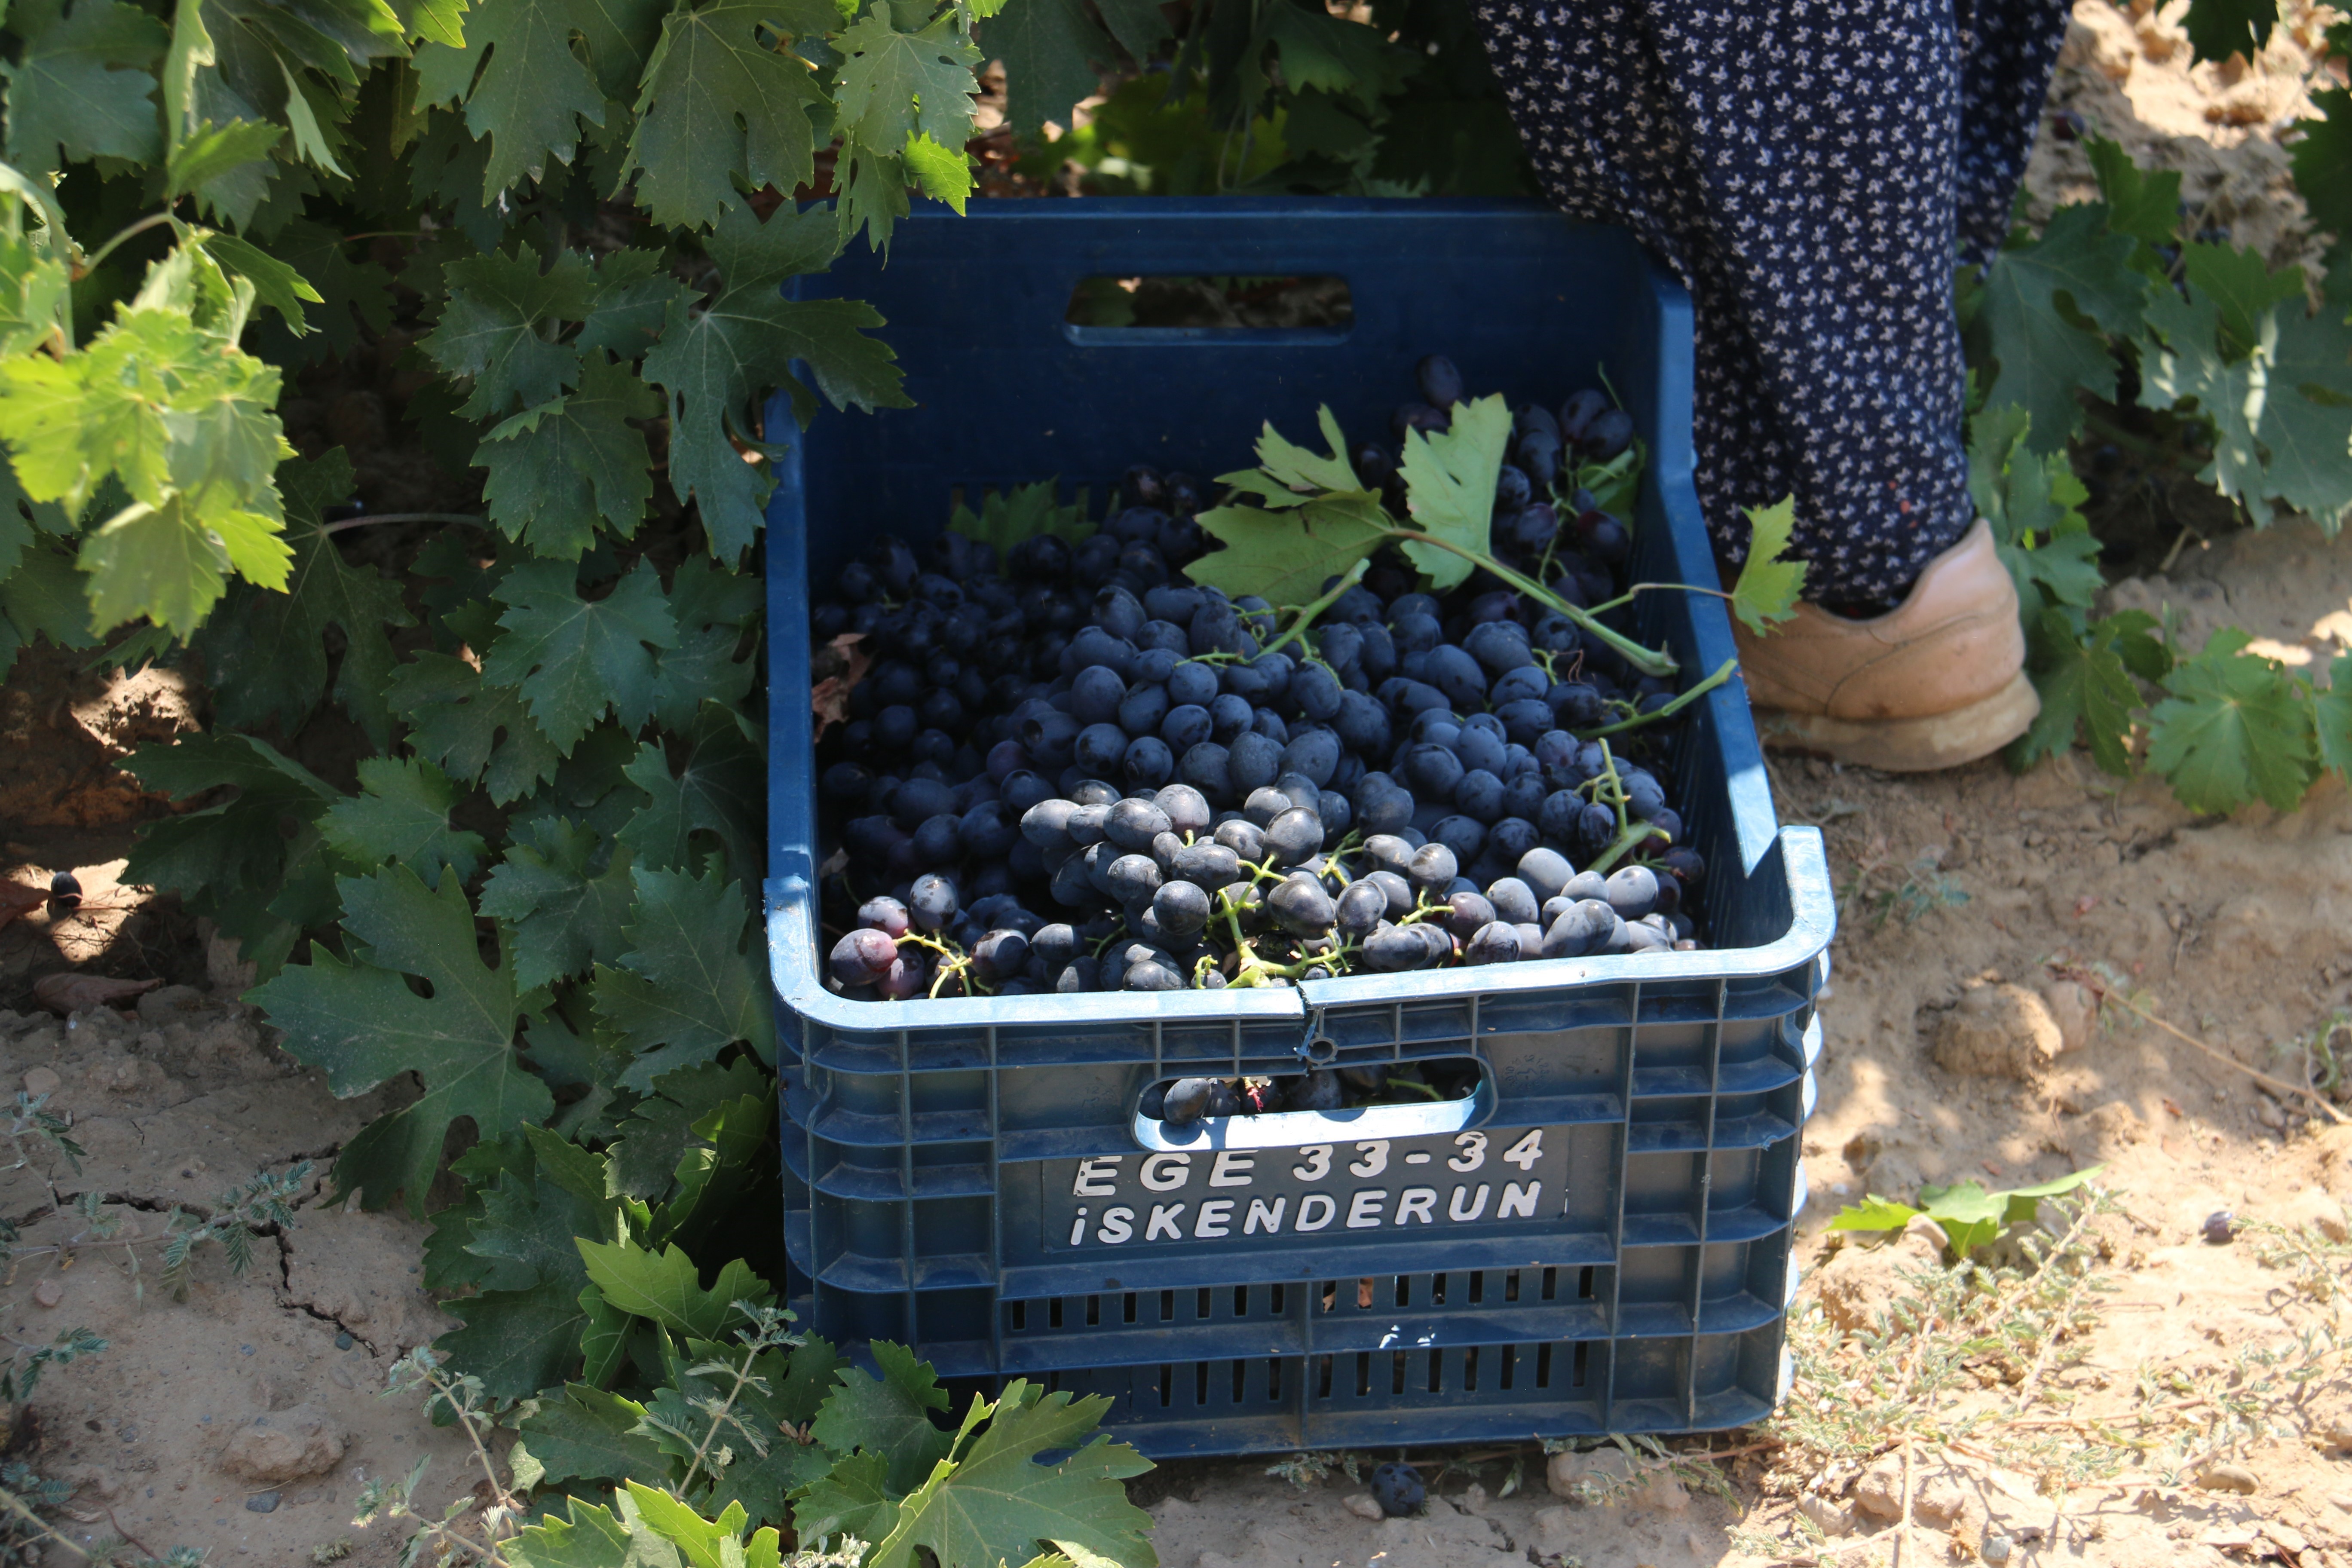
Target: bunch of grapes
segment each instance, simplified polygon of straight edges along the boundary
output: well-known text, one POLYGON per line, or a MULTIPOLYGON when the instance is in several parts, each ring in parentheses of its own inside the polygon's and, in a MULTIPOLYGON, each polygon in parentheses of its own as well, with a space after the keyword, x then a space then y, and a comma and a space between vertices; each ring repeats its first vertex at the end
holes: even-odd
MULTIPOLYGON (((812 619, 820 644, 854 632, 879 656, 849 695, 849 721, 826 740, 819 788, 829 843, 830 981, 845 994, 874 999, 1285 984, 1339 975, 1696 947, 1692 905, 1706 873, 1655 772, 1662 724, 1638 724, 1674 696, 1562 616, 1480 571, 1442 598, 1423 591, 1402 555, 1384 552, 1300 634, 1281 632, 1274 605, 1187 581, 1182 571, 1212 544, 1194 517, 1207 498, 1192 477, 1136 468, 1124 478, 1120 507, 1080 543, 1041 533, 1003 552, 950 531, 919 555, 891 537, 844 569, 812 619)), ((1614 595, 1630 542, 1624 525, 1570 483, 1578 467, 1622 453, 1633 426, 1598 394, 1583 392, 1554 410, 1521 408, 1493 503, 1492 553, 1581 608, 1614 595)), ((1419 368, 1423 400, 1397 410, 1394 431, 1444 429, 1462 385, 1452 363, 1434 356, 1419 368)), ((1402 510, 1396 449, 1372 443, 1351 454, 1358 475, 1402 510)))

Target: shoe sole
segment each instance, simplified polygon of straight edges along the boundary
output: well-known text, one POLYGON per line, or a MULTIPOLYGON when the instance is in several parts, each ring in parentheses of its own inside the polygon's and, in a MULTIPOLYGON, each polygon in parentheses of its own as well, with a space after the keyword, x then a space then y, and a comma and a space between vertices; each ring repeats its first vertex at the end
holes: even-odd
POLYGON ((2040 700, 2028 677, 2021 671, 1993 695, 1943 714, 1900 720, 1859 721, 1759 709, 1754 714, 1761 740, 1767 747, 1891 772, 1933 772, 1958 766, 1989 756, 2027 731, 2041 710, 2040 700))

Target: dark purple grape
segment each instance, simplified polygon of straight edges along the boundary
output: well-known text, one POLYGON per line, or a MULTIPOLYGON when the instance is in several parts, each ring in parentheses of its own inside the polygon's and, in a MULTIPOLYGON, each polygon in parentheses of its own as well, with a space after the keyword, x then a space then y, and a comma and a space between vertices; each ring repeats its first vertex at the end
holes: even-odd
POLYGON ((1465 392, 1464 378, 1453 362, 1444 354, 1433 354, 1423 358, 1415 369, 1420 389, 1426 403, 1435 409, 1448 409, 1462 400, 1465 392))
POLYGON ((846 932, 831 950, 828 965, 835 979, 845 986, 859 986, 876 984, 884 977, 899 954, 896 942, 883 931, 865 927, 846 932))
POLYGON ((908 902, 915 926, 928 932, 935 932, 944 928, 958 911, 959 895, 955 883, 944 875, 929 873, 915 879, 908 902))
POLYGON ((1522 956, 1519 934, 1515 925, 1498 920, 1484 925, 1465 941, 1463 951, 1464 963, 1470 965, 1516 962, 1522 956))
POLYGON ((1320 935, 1331 930, 1335 917, 1334 901, 1318 879, 1307 873, 1297 872, 1286 878, 1266 896, 1266 906, 1281 928, 1297 936, 1320 935))

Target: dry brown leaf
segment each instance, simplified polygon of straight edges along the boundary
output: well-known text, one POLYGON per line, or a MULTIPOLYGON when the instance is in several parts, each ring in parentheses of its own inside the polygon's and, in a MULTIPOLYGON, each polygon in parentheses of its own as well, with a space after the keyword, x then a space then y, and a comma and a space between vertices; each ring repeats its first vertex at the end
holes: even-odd
POLYGON ((812 710, 815 717, 814 738, 821 740, 828 727, 835 723, 847 723, 849 692, 863 679, 873 661, 858 646, 864 640, 865 633, 841 633, 826 645, 846 666, 840 674, 830 675, 815 683, 812 692, 812 710))
POLYGON ((136 981, 68 972, 45 975, 34 984, 35 997, 44 1006, 62 1016, 97 1006, 111 1005, 136 997, 163 984, 161 977, 136 981))

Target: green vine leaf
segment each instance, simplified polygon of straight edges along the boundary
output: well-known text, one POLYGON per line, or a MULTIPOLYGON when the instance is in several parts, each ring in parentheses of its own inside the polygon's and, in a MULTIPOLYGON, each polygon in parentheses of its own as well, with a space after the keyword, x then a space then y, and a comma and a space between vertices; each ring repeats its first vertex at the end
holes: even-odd
POLYGON ((2352 653, 2340 653, 2330 665, 2328 688, 2316 695, 2315 705, 2315 731, 2321 763, 2352 781, 2352 653))
POLYGON ((1118 48, 1082 0, 1017 0, 981 25, 977 38, 983 54, 1004 63, 1008 103, 1007 119, 1024 135, 1035 134, 1048 120, 1067 125, 1074 104, 1100 90, 1101 76, 1096 66, 1115 59, 1118 48))
POLYGON ((733 1304, 739 1300, 764 1306, 773 1292, 739 1258, 722 1268, 709 1290, 701 1287, 696 1264, 684 1251, 673 1246, 656 1252, 623 1239, 606 1245, 582 1237, 576 1243, 589 1279, 598 1287, 605 1302, 617 1310, 654 1322, 676 1335, 708 1341, 719 1340, 740 1316, 733 1304))
POLYGON ((2019 768, 2072 747, 2079 731, 2085 737, 2095 764, 2113 776, 2128 776, 2131 771, 2130 736, 2144 706, 2135 679, 2159 681, 2171 666, 2155 618, 2138 611, 2118 612, 2079 634, 2064 609, 2046 606, 2028 629, 2033 678, 2042 708, 2029 731, 2013 744, 2010 760, 2019 768))
POLYGON ((519 1428, 530 1451, 544 1465, 546 1480, 614 1480, 632 1476, 663 1476, 670 1468, 657 1443, 635 1430, 645 1415, 644 1405, 579 1381, 565 1385, 559 1399, 542 1399, 538 1410, 523 1419, 519 1428))
POLYGON ((580 353, 572 344, 551 340, 557 323, 584 318, 595 298, 595 277, 584 256, 568 249, 543 274, 537 258, 519 248, 512 254, 494 254, 453 262, 445 269, 450 293, 439 323, 420 345, 447 374, 472 378, 475 386, 460 411, 475 418, 547 402, 578 384, 582 371, 580 353))
POLYGON ((715 869, 701 877, 640 867, 634 869, 638 899, 625 930, 632 946, 616 965, 597 967, 593 993, 597 1016, 638 1054, 620 1081, 639 1092, 650 1092, 656 1077, 711 1058, 730 1045, 745 1042, 764 1060, 773 1060, 772 1004, 767 989, 765 954, 756 922, 751 920, 742 887, 715 869))
POLYGON ((422 872, 426 888, 437 886, 444 867, 455 871, 457 882, 469 881, 488 848, 481 835, 457 827, 450 819, 458 794, 450 778, 429 763, 379 756, 362 759, 356 765, 362 794, 342 799, 328 810, 320 823, 328 845, 362 866, 376 866, 388 859, 422 872))
POLYGON ((631 538, 654 492, 649 453, 644 434, 628 422, 659 415, 663 400, 629 368, 589 354, 577 390, 516 414, 490 430, 475 452, 475 463, 488 471, 483 493, 491 519, 509 538, 523 542, 537 555, 574 562, 591 546, 601 525, 619 539, 631 538))
POLYGON ((663 7, 656 0, 601 0, 594 4, 537 0, 478 0, 466 14, 465 40, 460 47, 428 42, 415 54, 419 103, 465 104, 465 123, 474 137, 488 143, 479 199, 488 204, 524 179, 543 181, 551 158, 560 164, 573 162, 582 121, 597 128, 605 124, 607 100, 628 94, 652 45, 663 7))
POLYGON ((915 1489, 950 1451, 951 1436, 932 1423, 930 1412, 947 1410, 950 1402, 929 1363, 920 1362, 906 1347, 877 1340, 869 1346, 881 1375, 877 1378, 850 1365, 836 1372, 837 1385, 816 1415, 811 1433, 824 1447, 844 1456, 861 1450, 883 1458, 887 1467, 885 1485, 895 1495, 915 1489))
POLYGON ((518 1011, 511 971, 482 963, 474 931, 474 913, 457 879, 446 879, 436 894, 405 866, 392 865, 365 876, 336 879, 352 945, 350 961, 314 942, 308 965, 290 966, 253 994, 286 1035, 284 1047, 295 1059, 323 1068, 338 1098, 362 1094, 400 1073, 416 1072, 425 1089, 413 1105, 373 1123, 345 1146, 334 1167, 340 1192, 361 1191, 365 1207, 381 1207, 404 1192, 411 1212, 420 1216, 450 1122, 468 1116, 483 1138, 544 1119, 555 1109, 546 1086, 520 1067, 512 1041, 518 1011), (406 983, 407 974, 427 981, 433 994, 420 997, 406 983))
POLYGON ((788 193, 812 180, 815 142, 811 116, 824 106, 824 91, 805 62, 776 46, 779 37, 824 36, 841 18, 824 0, 711 0, 699 6, 681 2, 664 20, 660 37, 645 72, 620 182, 636 178, 637 197, 656 223, 685 228, 709 227, 729 212, 745 211, 740 192, 772 186, 788 193))
POLYGON ((17 167, 37 174, 62 168, 66 163, 102 156, 160 163, 164 151, 153 95, 158 85, 152 72, 170 42, 163 25, 142 11, 116 0, 76 0, 69 10, 63 0, 16 0, 5 15, 8 26, 26 42, 16 62, 0 61, 0 78, 7 81, 7 156, 17 167))
POLYGON ((1306 604, 1318 595, 1329 576, 1344 573, 1401 531, 1374 499, 1361 492, 1346 492, 1280 512, 1240 505, 1221 506, 1197 514, 1196 522, 1226 547, 1204 555, 1184 568, 1193 581, 1219 588, 1232 596, 1256 594, 1276 604, 1306 604))
POLYGON ((387 629, 413 625, 397 584, 368 566, 348 565, 321 524, 321 509, 350 495, 353 473, 339 448, 314 461, 289 462, 278 476, 295 529, 293 564, 282 593, 245 586, 232 589, 227 600, 190 642, 203 657, 218 723, 243 729, 276 721, 290 734, 329 692, 328 627, 337 628, 345 646, 333 672, 331 694, 377 746, 389 744, 393 720, 386 690, 398 666, 387 629))
POLYGON ((2198 655, 2177 663, 2163 682, 2170 695, 2155 706, 2150 718, 2148 763, 2168 778, 2181 803, 2200 812, 2227 813, 2258 797, 2281 813, 2294 808, 2316 776, 2311 706, 2284 668, 2272 660, 2242 652, 2252 637, 2238 628, 2217 631, 2198 655))
POLYGON ((958 150, 970 139, 978 85, 972 72, 982 60, 981 51, 962 39, 952 14, 940 16, 918 31, 898 31, 887 7, 869 10, 834 42, 843 58, 835 91, 835 126, 870 149, 894 151, 919 136, 958 150))
POLYGON ((2016 403, 2029 411, 2034 449, 2059 452, 2082 424, 2078 388, 2111 400, 2116 389, 2116 367, 2103 333, 2128 334, 2139 326, 2150 285, 2128 266, 2138 241, 2108 228, 2104 207, 2088 204, 2058 208, 2039 240, 2001 251, 1985 280, 1978 321, 1997 367, 1986 387, 1986 404, 2016 403), (2062 301, 2094 323, 2095 331, 2077 326, 2062 310, 2062 301))
POLYGON ((536 818, 517 835, 530 841, 514 843, 484 884, 480 910, 514 927, 515 984, 524 993, 589 970, 594 963, 616 960, 625 947, 625 922, 635 896, 630 850, 617 845, 600 857, 601 835, 558 816, 536 818))
POLYGON ((704 702, 684 732, 675 772, 668 749, 660 741, 646 741, 625 770, 625 777, 648 797, 616 836, 636 852, 638 866, 650 869, 675 869, 688 866, 698 835, 712 834, 725 848, 729 864, 740 879, 758 876, 760 843, 757 829, 765 804, 765 760, 759 741, 738 713, 718 702, 704 702))
MULTIPOLYGON (((1511 415, 1507 401, 1498 394, 1454 405, 1450 429, 1433 434, 1407 430, 1400 468, 1407 486, 1409 509, 1415 522, 1427 534, 1475 553, 1487 551, 1496 485, 1510 435, 1511 415)), ((1433 591, 1444 592, 1466 579, 1474 563, 1460 553, 1409 540, 1403 545, 1404 552, 1431 581, 1433 591)))
POLYGON ((446 1309, 465 1325, 442 1338, 437 1344, 484 1382, 485 1391, 495 1397, 525 1398, 564 1381, 580 1364, 582 1335, 589 1321, 580 1298, 588 1282, 574 1241, 581 1235, 611 1234, 617 1206, 604 1198, 601 1186, 548 1164, 551 1156, 602 1165, 596 1156, 564 1144, 561 1137, 533 1124, 525 1132, 532 1156, 532 1168, 501 1174, 486 1192, 465 1249, 494 1264, 499 1280, 520 1279, 528 1283, 450 1300, 446 1309))
POLYGON ((818 388, 836 407, 908 406, 894 353, 868 331, 882 324, 878 314, 862 302, 844 300, 789 300, 780 288, 788 278, 828 265, 837 245, 834 226, 822 213, 799 214, 786 205, 763 223, 746 209, 720 216, 708 247, 725 281, 719 292, 698 309, 679 300, 671 302, 660 343, 645 357, 643 375, 669 394, 672 426, 668 474, 673 491, 698 499, 712 555, 731 565, 740 560, 755 537, 772 480, 765 469, 744 462, 730 437, 750 441, 758 428, 751 401, 777 384, 790 392, 802 424, 814 416, 816 395, 782 368, 795 358, 804 362, 818 388))
POLYGON ((1046 1393, 1024 1380, 1014 1380, 989 1413, 988 1423, 952 1466, 941 1465, 901 1504, 896 1525, 868 1558, 869 1568, 913 1568, 920 1548, 940 1563, 1006 1563, 1032 1558, 1046 1542, 1088 1562, 1149 1568, 1158 1561, 1149 1541, 1151 1517, 1128 1500, 1120 1481, 1151 1468, 1132 1447, 1094 1434, 1109 1400, 1046 1393), (1083 1443, 1078 1452, 1051 1467, 1037 1462, 1041 1454, 1083 1443))
POLYGON ((508 607, 499 617, 501 635, 483 658, 484 680, 519 689, 533 718, 559 752, 568 756, 582 736, 608 711, 616 712, 624 727, 634 730, 650 716, 654 700, 655 652, 676 641, 676 623, 652 564, 642 560, 601 600, 581 598, 577 569, 567 563, 530 561, 511 569, 494 592, 508 607))
MULTIPOLYGON (((2299 299, 2269 306, 2251 323, 2252 340, 2242 358, 2226 357, 2224 302, 2192 283, 2187 295, 2159 290, 2147 310, 2147 333, 2142 340, 2142 405, 2158 409, 2189 405, 2215 422, 2214 458, 2198 476, 2249 507, 2273 497, 2310 514, 2332 531, 2352 509, 2352 462, 2347 462, 2347 442, 2352 442, 2352 331, 2330 310, 2306 319, 2299 299)), ((2242 312, 2251 301, 2242 297, 2233 307, 2242 312)))
POLYGON ((1742 624, 1757 636, 1768 636, 1772 626, 1792 617, 1804 586, 1808 563, 1785 558, 1794 524, 1794 499, 1791 495, 1769 507, 1744 509, 1751 528, 1748 553, 1731 592, 1730 606, 1742 624))
POLYGON ((563 757, 529 710, 520 689, 486 682, 479 671, 461 658, 425 650, 394 668, 384 691, 388 706, 412 726, 410 743, 460 781, 482 784, 494 804, 509 805, 554 777, 563 757))

